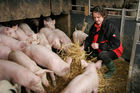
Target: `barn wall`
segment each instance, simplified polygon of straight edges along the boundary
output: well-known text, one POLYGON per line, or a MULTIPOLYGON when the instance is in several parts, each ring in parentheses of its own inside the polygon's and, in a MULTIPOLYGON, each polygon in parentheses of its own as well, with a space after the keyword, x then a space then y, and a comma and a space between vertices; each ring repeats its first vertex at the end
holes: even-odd
POLYGON ((37 18, 41 16, 41 15, 46 16, 50 16, 51 14, 55 15, 59 15, 64 12, 65 13, 69 13, 71 9, 71 0, 0 0, 0 12, 1 10, 0 17, 0 22, 2 22, 14 20, 19 20, 29 18, 37 18))

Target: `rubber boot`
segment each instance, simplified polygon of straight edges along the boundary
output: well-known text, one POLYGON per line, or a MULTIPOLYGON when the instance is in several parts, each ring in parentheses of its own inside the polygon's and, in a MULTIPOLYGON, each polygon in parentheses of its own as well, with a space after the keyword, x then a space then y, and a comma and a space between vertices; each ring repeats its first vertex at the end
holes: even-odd
POLYGON ((104 74, 104 78, 111 78, 115 71, 116 70, 115 65, 113 61, 112 61, 108 64, 106 64, 106 66, 108 69, 108 71, 104 74))

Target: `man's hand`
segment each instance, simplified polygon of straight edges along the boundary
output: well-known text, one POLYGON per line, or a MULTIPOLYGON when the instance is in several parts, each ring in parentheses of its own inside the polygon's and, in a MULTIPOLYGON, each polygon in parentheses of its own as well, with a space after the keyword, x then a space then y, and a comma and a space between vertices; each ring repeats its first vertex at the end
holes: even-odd
POLYGON ((93 49, 99 49, 99 43, 92 43, 91 46, 93 49))

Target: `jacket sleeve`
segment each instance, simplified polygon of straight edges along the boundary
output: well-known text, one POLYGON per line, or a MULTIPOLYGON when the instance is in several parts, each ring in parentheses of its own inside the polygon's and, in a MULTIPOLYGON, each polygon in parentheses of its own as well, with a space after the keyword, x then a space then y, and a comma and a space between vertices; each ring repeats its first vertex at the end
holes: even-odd
MULTIPOLYGON (((120 45, 120 35, 119 30, 115 24, 111 23, 109 23, 106 28, 105 36, 108 42, 106 42, 102 44, 99 44, 102 46, 103 50, 112 50, 117 49, 120 45)), ((100 47, 100 46, 99 45, 99 47, 100 47)))

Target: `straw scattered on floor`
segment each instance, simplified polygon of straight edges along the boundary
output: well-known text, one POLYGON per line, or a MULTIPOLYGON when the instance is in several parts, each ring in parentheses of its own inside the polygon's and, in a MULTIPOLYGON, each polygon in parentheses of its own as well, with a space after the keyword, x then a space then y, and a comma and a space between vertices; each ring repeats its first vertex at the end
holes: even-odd
MULTIPOLYGON (((126 86, 127 82, 128 74, 129 63, 124 60, 123 58, 118 58, 120 59, 114 60, 114 62, 116 66, 116 71, 112 78, 106 79, 103 78, 103 74, 107 71, 107 68, 105 66, 103 67, 99 70, 98 69, 99 80, 99 84, 98 93, 126 93, 126 86)), ((87 56, 84 50, 81 50, 81 48, 78 43, 76 44, 72 44, 72 47, 68 49, 67 53, 63 52, 59 53, 60 57, 65 60, 69 57, 72 57, 71 69, 70 74, 67 75, 65 79, 63 78, 57 77, 57 81, 56 79, 57 84, 54 88, 54 86, 52 86, 48 88, 47 89, 47 93, 60 93, 60 91, 64 89, 72 79, 83 72, 83 70, 81 66, 80 60, 83 59, 88 61, 88 60, 92 60, 90 61, 95 62, 96 60, 96 58, 91 57, 91 58, 87 60, 86 56, 87 58, 87 56)))

